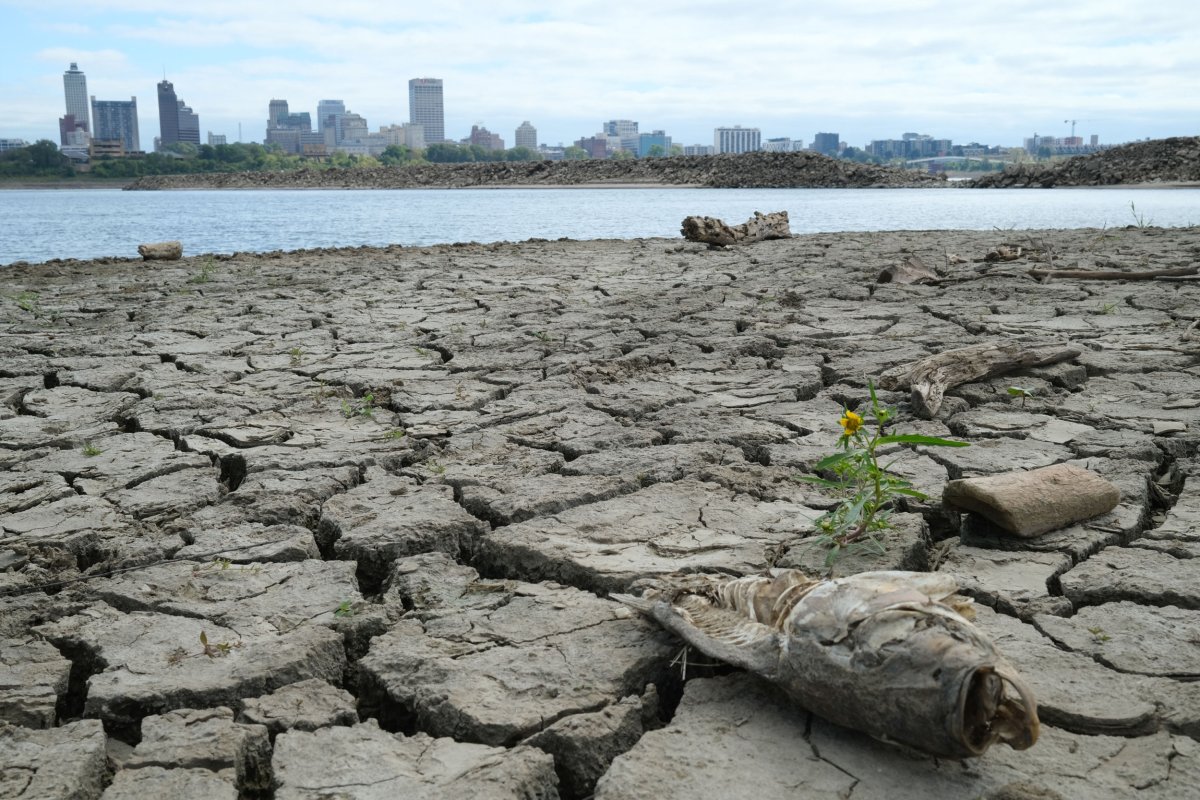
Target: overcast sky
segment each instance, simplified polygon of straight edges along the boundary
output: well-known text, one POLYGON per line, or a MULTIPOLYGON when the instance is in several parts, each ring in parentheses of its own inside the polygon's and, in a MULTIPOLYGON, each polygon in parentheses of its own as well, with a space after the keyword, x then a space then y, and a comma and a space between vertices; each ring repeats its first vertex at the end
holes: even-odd
POLYGON ((531 3, 508 0, 474 3, 445 0, 393 3, 382 0, 197 0, 0 0, 0 138, 58 139, 57 119, 65 113, 62 74, 73 60, 86 74, 89 94, 106 101, 138 97, 141 141, 148 150, 158 132, 156 84, 165 75, 199 116, 202 140, 206 131, 261 142, 270 98, 287 99, 291 110, 315 112, 318 99, 341 99, 374 129, 408 120, 407 79, 417 76, 443 78, 447 137, 461 138, 480 122, 512 144, 514 128, 524 119, 537 126, 540 143, 566 143, 596 132, 604 119, 637 119, 641 130, 664 129, 678 144, 711 143, 715 125, 759 127, 764 138, 787 136, 809 142, 817 131, 833 131, 855 146, 913 131, 956 141, 1016 145, 1032 134, 1067 136, 1074 118, 1078 135, 1098 134, 1102 143, 1200 134, 1200 3, 1193 1, 1042 0, 995 3, 920 1, 871 4, 682 0, 531 3))

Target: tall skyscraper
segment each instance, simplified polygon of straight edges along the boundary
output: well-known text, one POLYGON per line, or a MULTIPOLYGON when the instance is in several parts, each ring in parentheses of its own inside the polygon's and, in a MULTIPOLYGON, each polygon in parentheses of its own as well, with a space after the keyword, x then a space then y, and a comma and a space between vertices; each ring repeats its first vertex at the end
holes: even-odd
POLYGON ((172 83, 165 79, 157 84, 157 93, 160 130, 160 143, 162 147, 179 142, 179 123, 178 100, 172 83))
POLYGON ((199 123, 198 116, 182 101, 178 99, 172 83, 164 79, 157 86, 157 90, 160 131, 159 145, 163 147, 180 142, 188 142, 200 145, 199 123))
POLYGON ((423 126, 426 144, 445 142, 443 95, 443 83, 441 79, 425 78, 409 79, 409 98, 410 122, 423 126))
POLYGON ((343 134, 341 121, 347 113, 345 103, 341 100, 333 99, 319 100, 317 107, 317 129, 329 144, 329 137, 326 133, 326 128, 332 125, 334 132, 332 139, 332 144, 337 144, 343 138, 343 134))
POLYGON ((79 70, 75 62, 71 62, 69 70, 65 72, 63 76, 65 99, 65 115, 60 122, 61 145, 85 143, 73 140, 80 138, 76 131, 83 131, 83 139, 91 129, 89 113, 89 98, 87 92, 85 74, 79 70))
POLYGON ((524 147, 533 150, 537 150, 537 129, 528 121, 524 121, 515 129, 514 147, 524 147))
POLYGON ((97 101, 93 95, 91 99, 91 112, 94 125, 93 139, 107 141, 121 140, 126 153, 141 151, 138 125, 136 96, 129 101, 97 101))

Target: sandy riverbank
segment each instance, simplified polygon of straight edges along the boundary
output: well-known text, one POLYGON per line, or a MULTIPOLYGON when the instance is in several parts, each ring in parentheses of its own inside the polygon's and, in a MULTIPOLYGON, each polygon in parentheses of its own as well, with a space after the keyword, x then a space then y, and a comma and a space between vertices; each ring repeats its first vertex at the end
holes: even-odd
POLYGON ((452 797, 598 797, 792 796, 980 797, 1020 784, 1037 797, 1186 797, 1200 779, 1200 665, 1196 541, 1200 539, 1200 281, 1032 280, 1029 268, 1153 269, 1195 264, 1200 228, 821 234, 718 251, 672 239, 372 248, 189 258, 176 262, 105 261, 6 266, 0 328, 0 662, 20 679, 0 682, 0 747, 0 769, 32 775, 19 797, 50 797, 50 775, 93 797, 104 785, 143 796, 275 791, 282 799, 370 783, 452 797), (864 403, 867 379, 928 354, 988 339, 1072 340, 1082 351, 1074 361, 957 387, 933 421, 915 421, 898 393, 903 429, 964 438, 971 448, 898 453, 894 468, 934 499, 899 515, 885 555, 848 555, 838 569, 933 569, 953 575, 980 606, 978 623, 1035 688, 1044 722, 1041 741, 1028 752, 997 748, 964 766, 929 760, 812 718, 749 678, 689 664, 684 684, 677 641, 605 597, 638 579, 686 568, 749 574, 770 565, 818 567, 824 555, 805 537, 835 498, 793 479, 833 450, 843 406, 864 403), (938 499, 947 479, 1069 462, 1089 467, 1119 485, 1122 503, 1111 514, 1033 539, 1010 540, 943 514, 938 499), (939 285, 875 284, 879 271, 914 255, 942 274, 939 285), (1022 250, 1015 262, 983 261, 1001 245, 1022 250))

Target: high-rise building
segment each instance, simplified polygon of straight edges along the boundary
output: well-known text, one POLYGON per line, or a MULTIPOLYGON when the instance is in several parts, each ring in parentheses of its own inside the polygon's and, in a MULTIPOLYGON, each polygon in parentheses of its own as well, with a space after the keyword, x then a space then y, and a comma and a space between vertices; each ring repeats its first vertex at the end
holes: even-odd
MULTIPOLYGON (((621 149, 637 154, 638 149, 638 122, 631 120, 611 120, 603 123, 602 133, 610 137, 617 137, 621 140, 621 149)), ((614 149, 609 146, 609 150, 614 149)))
POLYGON ((198 146, 201 142, 199 118, 190 107, 181 100, 178 103, 178 131, 179 141, 191 143, 198 146))
POLYGON ((651 156, 653 148, 659 148, 652 153, 661 156, 669 156, 671 147, 671 137, 667 136, 663 130, 655 130, 649 133, 638 133, 637 157, 642 158, 651 156))
POLYGON ((813 150, 819 153, 830 156, 836 156, 840 150, 840 137, 838 133, 818 132, 815 136, 813 144, 813 150))
POLYGON ((736 125, 732 127, 719 127, 714 130, 714 148, 716 154, 754 152, 761 149, 761 131, 757 128, 744 128, 736 125))
POLYGON ((200 128, 198 116, 177 96, 172 83, 165 79, 157 84, 157 95, 160 127, 159 148, 165 148, 169 145, 184 142, 200 145, 200 128))
POLYGON ((337 144, 343 138, 341 120, 347 113, 344 101, 336 99, 327 99, 318 101, 317 110, 317 129, 325 139, 327 144, 337 144), (333 127, 334 132, 331 143, 326 134, 327 127, 333 127))
POLYGON ((159 142, 162 147, 179 142, 179 102, 171 82, 165 79, 157 84, 157 93, 160 130, 159 142))
POLYGON ((445 134, 443 96, 443 83, 442 79, 424 78, 409 79, 409 101, 410 123, 423 125, 426 144, 445 142, 445 134))
POLYGON ((528 121, 523 121, 515 130, 514 142, 514 147, 524 147, 533 150, 537 150, 537 129, 528 121))
POLYGON ((279 127, 281 117, 288 117, 288 102, 285 100, 275 99, 271 99, 269 103, 268 130, 279 127))
POLYGON ((91 112, 93 124, 93 140, 110 141, 121 141, 125 153, 141 151, 138 127, 137 106, 136 97, 131 97, 131 101, 97 101, 93 95, 91 99, 91 112))
POLYGON ((65 101, 65 115, 60 121, 60 144, 82 144, 80 137, 86 140, 86 134, 92 130, 89 115, 89 97, 87 93, 85 74, 79 70, 76 62, 71 62, 69 70, 63 74, 65 101), (76 134, 77 130, 82 134, 76 134))

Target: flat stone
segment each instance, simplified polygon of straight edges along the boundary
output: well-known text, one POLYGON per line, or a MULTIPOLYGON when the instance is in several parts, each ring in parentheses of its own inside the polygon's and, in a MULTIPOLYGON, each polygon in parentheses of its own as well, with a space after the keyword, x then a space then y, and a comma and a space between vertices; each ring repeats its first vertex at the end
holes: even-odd
POLYGON ((986 437, 1008 437, 1020 439, 1026 438, 1057 444, 1065 444, 1083 435, 1094 431, 1094 427, 1056 418, 1048 415, 1016 411, 998 411, 991 408, 977 408, 954 416, 950 421, 950 427, 957 435, 976 439, 986 437))
POLYGON ((669 484, 657 484, 617 499, 575 508, 557 515, 511 525, 495 530, 480 541, 478 561, 486 572, 534 580, 558 580, 595 591, 621 591, 637 578, 658 575, 681 569, 713 569, 745 574, 766 567, 769 552, 775 552, 781 544, 812 533, 811 522, 822 512, 788 502, 762 502, 729 491, 715 484, 686 480, 669 484))
POLYGON ((447 738, 433 738, 420 733, 410 737, 382 732, 372 721, 351 727, 327 727, 313 732, 293 731, 283 733, 276 739, 273 761, 276 800, 319 800, 323 798, 352 796, 358 800, 390 800, 398 797, 455 800, 468 797, 479 800, 521 800, 558 797, 552 756, 535 748, 520 746, 509 749, 457 742, 447 738))
POLYGON ((0 721, 31 728, 53 728, 56 720, 56 703, 67 694, 71 663, 50 645, 40 640, 0 638, 0 721))
POLYGON ((1094 605, 1124 600, 1154 605, 1172 605, 1187 609, 1200 609, 1200 586, 1197 582, 1194 561, 1189 558, 1182 559, 1164 552, 1132 547, 1108 547, 1060 576, 1063 593, 1075 606, 1094 605))
POLYGON ((264 726, 272 736, 289 730, 310 731, 336 725, 347 726, 356 724, 359 720, 353 695, 324 681, 311 679, 284 686, 266 696, 244 700, 238 721, 264 726))
POLYGON ((94 800, 101 796, 107 770, 104 729, 98 720, 81 720, 41 731, 0 722, 0 796, 14 800, 94 800))
POLYGON ((270 769, 271 749, 266 728, 262 725, 235 723, 232 710, 226 707, 202 709, 182 709, 145 717, 141 724, 141 740, 121 769, 126 772, 152 767, 171 769, 205 769, 230 782, 244 795, 262 792, 270 787, 272 781, 270 769))
POLYGON ((1068 555, 1052 552, 1014 551, 999 551, 966 546, 951 538, 944 552, 944 556, 937 570, 953 576, 963 592, 985 605, 994 607, 1005 613, 1026 617, 1039 612, 1052 609, 1059 612, 1070 611, 1061 606, 1062 597, 1052 597, 1051 582, 1074 563, 1068 555))
POLYGON ((1081 608, 1074 616, 1068 618, 1040 615, 1034 618, 1035 625, 1061 647, 1090 656, 1097 661, 1121 672, 1170 677, 1187 680, 1200 679, 1200 611, 1182 609, 1172 606, 1151 607, 1125 601, 1081 608))
POLYGON ((139 769, 119 770, 102 796, 102 800, 143 800, 148 797, 201 798, 208 800, 237 800, 240 796, 237 787, 228 775, 201 768, 178 768, 144 767, 139 769))
POLYGON ((487 531, 488 525, 472 516, 455 501, 451 486, 430 484, 420 485, 412 479, 380 474, 370 476, 366 482, 345 493, 332 498, 324 505, 317 539, 324 549, 331 549, 336 558, 357 561, 360 570, 372 580, 382 580, 392 559, 423 552, 439 551, 457 555, 472 552, 479 538, 487 531))
POLYGON ((680 645, 654 624, 630 615, 625 607, 579 590, 556 585, 506 582, 475 594, 476 602, 451 602, 440 610, 428 604, 418 619, 406 619, 371 642, 370 650, 358 664, 364 701, 381 707, 384 715, 436 736, 453 734, 456 739, 508 746, 565 717, 597 711, 643 689, 660 676, 680 645))
POLYGON ((36 631, 62 650, 80 654, 72 659, 92 665, 105 665, 88 678, 84 716, 100 718, 115 731, 134 729, 143 717, 179 708, 197 708, 225 705, 236 708, 242 698, 260 696, 287 684, 311 678, 339 683, 347 660, 341 635, 321 625, 303 625, 284 634, 244 633, 206 620, 148 612, 123 613, 99 602, 74 615, 35 627, 36 631), (211 649, 207 655, 199 637, 204 633, 211 649))

